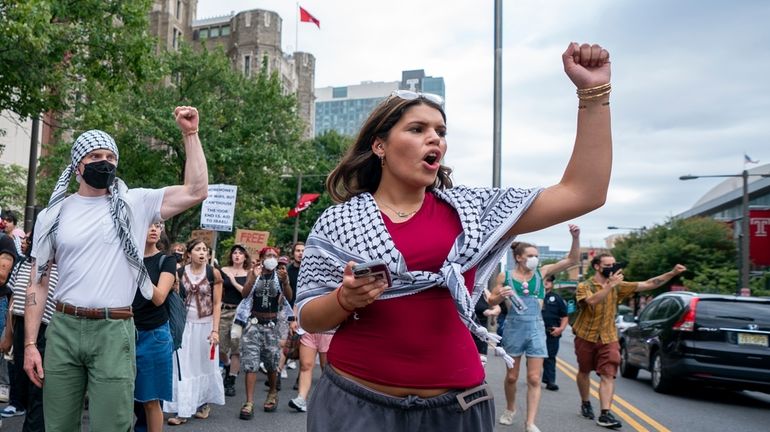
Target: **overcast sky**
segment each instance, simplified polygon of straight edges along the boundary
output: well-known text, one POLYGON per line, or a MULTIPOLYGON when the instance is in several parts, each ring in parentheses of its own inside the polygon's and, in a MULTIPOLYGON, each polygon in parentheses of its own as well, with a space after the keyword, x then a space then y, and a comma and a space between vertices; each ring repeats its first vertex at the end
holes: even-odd
MULTIPOLYGON (((722 179, 677 180, 683 174, 737 174, 744 168, 743 153, 765 165, 770 158, 770 1, 721 1, 522 0, 503 2, 503 67, 502 186, 548 186, 560 180, 574 141, 577 100, 574 87, 563 72, 560 56, 570 41, 600 43, 609 50, 612 59, 614 165, 608 200, 603 207, 574 221, 582 227, 582 245, 603 246, 605 237, 620 232, 607 230, 607 226, 650 227, 686 210, 722 179)), ((454 182, 472 186, 492 185, 494 1, 399 0, 375 1, 308 0, 298 3, 320 21, 321 29, 310 23, 296 24, 296 3, 288 0, 198 0, 198 19, 253 9, 267 9, 279 13, 283 20, 283 51, 302 50, 316 56, 316 87, 352 85, 365 81, 398 81, 402 70, 424 69, 427 75, 445 78, 448 122, 448 153, 444 162, 455 170, 454 182)), ((571 242, 565 224, 520 237, 538 244, 565 251, 571 242)))

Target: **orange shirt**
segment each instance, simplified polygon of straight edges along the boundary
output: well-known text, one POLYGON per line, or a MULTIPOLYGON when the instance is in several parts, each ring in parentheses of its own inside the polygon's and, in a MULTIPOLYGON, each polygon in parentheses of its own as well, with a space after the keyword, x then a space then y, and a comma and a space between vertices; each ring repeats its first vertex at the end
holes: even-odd
POLYGON ((612 289, 604 300, 594 305, 589 305, 585 300, 601 290, 602 286, 592 278, 579 284, 576 291, 576 300, 579 305, 579 312, 572 326, 575 335, 587 341, 595 343, 600 342, 604 344, 614 342, 618 340, 615 318, 617 313, 617 307, 620 302, 634 294, 639 282, 622 282, 612 289))

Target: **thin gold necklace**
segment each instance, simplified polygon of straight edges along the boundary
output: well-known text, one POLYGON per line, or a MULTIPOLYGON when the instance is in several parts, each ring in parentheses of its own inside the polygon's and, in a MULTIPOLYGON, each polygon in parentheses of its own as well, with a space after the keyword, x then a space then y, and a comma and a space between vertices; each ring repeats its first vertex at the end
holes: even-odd
POLYGON ((415 214, 416 214, 419 209, 409 212, 403 212, 399 211, 382 201, 380 201, 382 205, 383 205, 395 213, 398 217, 403 218, 407 218, 415 214))

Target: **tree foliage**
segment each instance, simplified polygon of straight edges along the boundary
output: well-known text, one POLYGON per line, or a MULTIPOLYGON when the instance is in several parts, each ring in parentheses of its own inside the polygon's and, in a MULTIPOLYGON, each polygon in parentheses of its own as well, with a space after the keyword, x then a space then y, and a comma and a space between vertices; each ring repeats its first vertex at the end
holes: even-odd
POLYGON ((153 55, 154 39, 148 34, 148 14, 153 0, 80 0, 76 1, 56 0, 3 0, 0 4, 0 110, 11 110, 23 117, 37 116, 42 112, 50 110, 61 112, 68 111, 83 103, 90 103, 90 96, 95 92, 124 90, 144 81, 155 67, 153 55))
MULTIPOLYGON (((624 272, 627 280, 644 280, 671 270, 675 264, 680 263, 688 267, 688 271, 682 275, 682 282, 689 290, 701 292, 735 293, 738 279, 736 247, 731 228, 726 224, 710 218, 690 218, 688 219, 671 219, 665 224, 657 226, 645 231, 633 233, 616 244, 612 252, 618 261, 627 261, 628 265, 624 272)), ((660 289, 667 290, 668 286, 660 289)))
MULTIPOLYGON (((163 75, 171 78, 145 85, 142 91, 103 92, 90 104, 79 107, 67 124, 75 136, 86 129, 100 128, 114 136, 120 150, 118 174, 130 187, 157 187, 183 183, 185 157, 182 138, 172 114, 174 107, 180 105, 196 106, 200 114, 200 135, 207 161, 210 184, 232 184, 238 186, 234 228, 266 230, 271 232, 271 243, 287 247, 291 241, 295 221, 285 216, 296 200, 296 173, 327 175, 348 143, 344 138, 334 134, 328 134, 311 141, 302 140, 305 125, 296 113, 296 97, 284 94, 278 74, 269 75, 264 68, 252 78, 246 78, 234 69, 222 50, 195 52, 184 46, 177 52, 164 53, 160 63, 163 75)), ((39 199, 46 201, 61 169, 68 163, 71 143, 59 141, 40 164, 48 175, 40 177, 39 199)), ((199 226, 200 210, 199 206, 166 222, 167 234, 172 241, 185 240, 191 231, 199 226)), ((325 197, 301 214, 300 239, 307 235, 314 220, 329 203, 325 197)), ((324 179, 320 177, 303 178, 303 192, 322 192, 324 179)), ((220 245, 228 244, 228 233, 220 233, 220 245)))
POLYGON ((0 164, 0 206, 3 210, 10 209, 22 212, 25 205, 25 200, 26 182, 27 170, 23 167, 13 164, 8 165, 0 164))

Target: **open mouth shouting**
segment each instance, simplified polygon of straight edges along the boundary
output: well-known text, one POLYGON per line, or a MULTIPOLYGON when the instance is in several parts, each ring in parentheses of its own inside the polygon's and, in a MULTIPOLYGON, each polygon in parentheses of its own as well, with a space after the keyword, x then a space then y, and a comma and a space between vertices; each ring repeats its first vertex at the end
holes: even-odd
POLYGON ((438 170, 440 167, 440 161, 441 153, 435 150, 428 152, 422 161, 426 164, 428 169, 433 170, 438 170))

